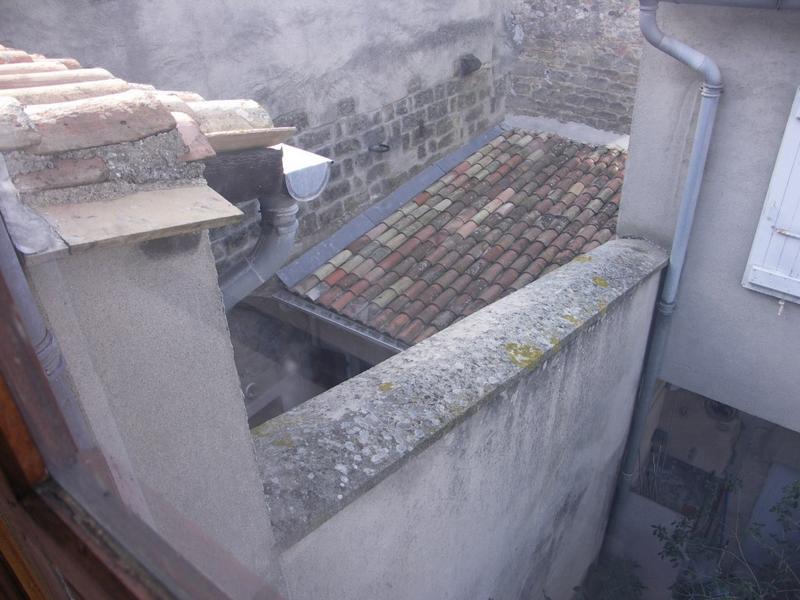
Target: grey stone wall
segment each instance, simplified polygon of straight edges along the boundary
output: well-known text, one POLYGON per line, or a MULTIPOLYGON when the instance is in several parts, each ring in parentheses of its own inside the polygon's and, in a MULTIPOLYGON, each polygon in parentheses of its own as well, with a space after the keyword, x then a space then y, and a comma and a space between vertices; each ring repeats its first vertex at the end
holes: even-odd
POLYGON ((638 28, 638 2, 634 0, 602 0, 565 2, 561 0, 511 0, 505 23, 506 33, 516 55, 511 67, 511 83, 508 96, 508 110, 512 113, 556 118, 561 121, 572 121, 615 132, 625 133, 629 131, 642 40, 638 28))
MULTIPOLYGON (((297 126, 299 131, 290 143, 333 159, 330 182, 321 197, 300 206, 296 254, 328 236, 346 222, 392 191, 427 165, 459 147, 469 139, 499 122, 504 112, 504 79, 490 66, 486 66, 464 77, 454 77, 424 88, 417 77, 408 82, 406 95, 377 109, 362 111, 357 98, 349 97, 337 103, 337 119, 319 126, 308 127, 308 114, 295 113, 277 118, 280 123, 297 126), (382 152, 376 146, 387 145, 389 150, 382 152)), ((223 270, 250 251, 258 235, 258 204, 254 201, 238 205, 248 215, 241 223, 212 232, 213 248, 219 268, 223 270)))

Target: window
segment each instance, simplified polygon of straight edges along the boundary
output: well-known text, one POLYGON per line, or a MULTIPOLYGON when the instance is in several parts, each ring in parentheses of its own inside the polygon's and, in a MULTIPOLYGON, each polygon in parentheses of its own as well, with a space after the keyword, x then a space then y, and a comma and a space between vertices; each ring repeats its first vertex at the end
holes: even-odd
POLYGON ((743 280, 743 285, 747 288, 800 304, 800 90, 798 90, 777 158, 743 280))

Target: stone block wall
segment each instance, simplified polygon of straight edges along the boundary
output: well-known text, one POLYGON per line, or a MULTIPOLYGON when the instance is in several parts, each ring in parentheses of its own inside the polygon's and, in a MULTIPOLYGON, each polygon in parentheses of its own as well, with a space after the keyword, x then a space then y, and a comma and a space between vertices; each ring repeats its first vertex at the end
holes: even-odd
POLYGON ((629 132, 641 47, 641 36, 638 30, 638 3, 634 0, 574 0, 570 2, 559 0, 512 0, 506 18, 506 31, 515 53, 515 58, 512 62, 507 104, 510 113, 549 117, 564 121, 580 122, 601 129, 622 133, 629 132))
MULTIPOLYGON (((276 124, 297 126, 298 134, 288 143, 333 159, 330 181, 321 197, 300 206, 296 253, 301 252, 328 236, 345 223, 391 192, 419 171, 500 121, 504 115, 505 78, 488 65, 466 76, 456 76, 430 86, 423 86, 417 76, 409 82, 406 96, 373 110, 360 111, 358 98, 350 97, 338 102, 336 120, 310 128, 308 114, 295 112, 275 117, 276 124)), ((247 254, 254 245, 259 233, 259 205, 255 200, 237 205, 247 216, 240 224, 212 231, 212 245, 219 269, 223 270, 247 254)))

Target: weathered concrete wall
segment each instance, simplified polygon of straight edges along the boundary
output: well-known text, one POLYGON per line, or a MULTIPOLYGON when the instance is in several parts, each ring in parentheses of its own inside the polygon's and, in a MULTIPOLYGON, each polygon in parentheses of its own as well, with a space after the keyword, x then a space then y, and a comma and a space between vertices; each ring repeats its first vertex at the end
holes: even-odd
POLYGON ((115 449, 106 447, 107 440, 120 436, 137 480, 167 501, 149 508, 156 529, 202 569, 214 558, 207 548, 192 546, 191 537, 184 537, 185 523, 173 521, 163 505, 170 506, 222 546, 242 564, 275 583, 278 579, 268 516, 256 470, 242 396, 207 234, 203 232, 113 248, 96 248, 80 254, 28 268, 28 275, 50 326, 59 341, 80 402, 103 450, 113 455, 115 449))
MULTIPOLYGON (((796 357, 800 354, 800 306, 788 303, 779 315, 777 299, 741 287, 741 281, 780 143, 800 77, 800 11, 772 11, 663 5, 658 12, 664 30, 711 55, 720 65, 725 83, 712 144, 662 373, 663 378, 682 387, 792 429, 800 431, 800 411, 797 400, 800 378, 796 357)), ((642 236, 668 246, 673 233, 698 98, 698 78, 690 69, 648 47, 643 56, 618 230, 621 235, 642 236)))
POLYGON ((284 548, 281 561, 291 599, 460 599, 570 597, 601 544, 642 362, 663 253, 645 242, 620 240, 610 242, 404 352, 252 431, 277 541, 284 548))
MULTIPOLYGON (((504 0, 424 0, 387 4, 368 0, 271 2, 256 0, 146 2, 121 0, 72 2, 8 0, 3 6, 0 42, 53 55, 72 55, 87 65, 99 65, 130 81, 152 83, 163 89, 189 89, 210 98, 253 98, 266 106, 278 125, 295 125, 304 133, 293 140, 295 144, 337 159, 333 180, 326 195, 303 211, 300 249, 313 244, 409 175, 502 117, 504 70, 499 66, 507 49, 500 36, 504 0), (464 79, 454 79, 457 57, 470 52, 484 62, 485 69, 464 79), (369 144, 387 142, 392 148, 385 154, 368 153, 369 144)), ((230 263, 254 242, 238 228, 229 242, 215 244, 215 255, 230 263)))
POLYGON ((563 121, 583 123, 601 129, 623 133, 629 131, 641 44, 641 37, 638 30, 638 2, 634 0, 588 0, 568 2, 560 0, 511 0, 505 26, 516 56, 512 64, 507 104, 510 113, 550 117, 563 121))

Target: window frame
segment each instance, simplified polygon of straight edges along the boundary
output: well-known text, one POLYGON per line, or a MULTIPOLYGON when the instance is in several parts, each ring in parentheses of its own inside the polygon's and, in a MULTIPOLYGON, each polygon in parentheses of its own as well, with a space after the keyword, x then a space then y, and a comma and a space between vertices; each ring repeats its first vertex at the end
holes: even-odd
POLYGON ((800 88, 797 89, 791 110, 776 159, 762 211, 760 215, 741 284, 746 288, 776 297, 782 300, 800 303, 800 230, 796 231, 787 228, 784 223, 778 222, 787 208, 794 209, 793 215, 795 223, 800 215, 800 194, 789 199, 787 189, 793 179, 800 181, 800 88), (767 259, 769 251, 775 248, 777 240, 783 240, 781 254, 787 243, 799 247, 789 271, 774 267, 771 260, 767 259))

